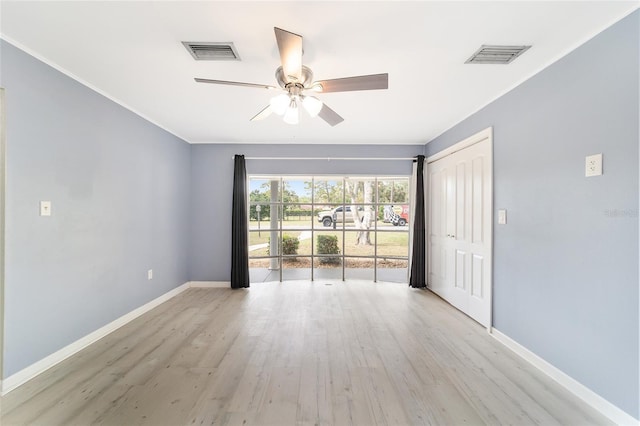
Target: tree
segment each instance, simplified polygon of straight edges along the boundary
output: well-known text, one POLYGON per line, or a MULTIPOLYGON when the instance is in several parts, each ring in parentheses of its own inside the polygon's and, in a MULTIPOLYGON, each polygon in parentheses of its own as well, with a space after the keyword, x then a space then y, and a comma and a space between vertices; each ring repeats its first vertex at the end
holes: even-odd
POLYGON ((373 180, 355 181, 345 180, 345 193, 350 202, 350 206, 353 219, 354 225, 358 231, 356 237, 356 245, 372 245, 370 238, 370 230, 375 217, 372 206, 374 190, 373 180), (360 200, 365 204, 361 213, 358 209, 356 203, 360 200))
POLYGON ((270 195, 271 194, 259 191, 261 190, 256 189, 250 193, 250 208, 249 210, 250 220, 258 220, 258 217, 256 208, 256 204, 261 205, 261 210, 260 214, 262 218, 270 216, 270 195))
POLYGON ((299 197, 297 193, 291 189, 287 181, 283 181, 283 187, 281 191, 283 206, 283 211, 282 213, 286 219, 287 215, 287 212, 293 209, 297 209, 297 206, 292 206, 287 203, 299 203, 299 197))
MULTIPOLYGON (((249 212, 251 220, 257 220, 258 218, 256 208, 256 204, 261 205, 261 218, 270 218, 271 189, 271 185, 269 181, 261 185, 260 189, 256 189, 251 192, 249 197, 250 201, 250 208, 249 212)), ((297 193, 290 189, 286 181, 285 180, 283 189, 281 192, 282 201, 284 202, 284 209, 292 208, 293 207, 286 204, 287 203, 299 203, 299 197, 297 193)))
MULTIPOLYGON (((283 203, 299 203, 299 197, 297 193, 291 189, 289 185, 286 180, 283 183, 283 187, 281 190, 281 195, 283 203)), ((261 184, 262 192, 266 197, 269 201, 271 197, 271 184, 268 182, 261 184)), ((255 190, 252 192, 259 192, 259 190, 255 190)))
MULTIPOLYGON (((316 180, 313 184, 314 199, 316 204, 324 203, 331 204, 343 203, 343 194, 342 181, 320 180, 316 180)), ((309 181, 305 183, 305 189, 310 192, 312 184, 313 183, 309 181)))
POLYGON ((408 188, 409 184, 407 180, 398 181, 388 180, 380 180, 378 183, 378 198, 379 203, 390 203, 397 204, 406 203, 408 196, 408 188))

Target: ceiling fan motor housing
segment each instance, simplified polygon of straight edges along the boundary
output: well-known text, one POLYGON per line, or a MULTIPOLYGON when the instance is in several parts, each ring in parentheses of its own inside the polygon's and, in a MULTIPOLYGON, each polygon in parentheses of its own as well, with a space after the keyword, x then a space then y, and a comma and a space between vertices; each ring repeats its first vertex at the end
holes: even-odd
POLYGON ((285 76, 282 66, 278 67, 275 74, 276 79, 278 83, 282 88, 287 89, 287 86, 293 84, 302 88, 306 88, 312 83, 313 79, 313 72, 306 66, 302 65, 300 74, 301 76, 299 80, 294 77, 290 76, 285 76))

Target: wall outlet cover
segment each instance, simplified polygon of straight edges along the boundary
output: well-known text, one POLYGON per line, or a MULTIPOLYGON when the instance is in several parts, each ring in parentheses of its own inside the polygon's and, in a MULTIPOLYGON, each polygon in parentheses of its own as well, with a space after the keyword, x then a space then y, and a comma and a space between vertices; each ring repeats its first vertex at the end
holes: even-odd
POLYGON ((585 177, 597 176, 602 175, 602 153, 598 154, 591 155, 586 157, 585 162, 585 177))

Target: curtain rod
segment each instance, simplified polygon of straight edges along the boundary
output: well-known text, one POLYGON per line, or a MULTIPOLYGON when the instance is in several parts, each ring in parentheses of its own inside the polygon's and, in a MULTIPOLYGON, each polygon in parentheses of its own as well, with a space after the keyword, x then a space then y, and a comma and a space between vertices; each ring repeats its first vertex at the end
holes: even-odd
MULTIPOLYGON (((407 160, 414 161, 417 159, 414 157, 380 158, 364 157, 245 157, 245 160, 323 160, 330 161, 334 160, 341 161, 384 161, 396 161, 407 160)), ((232 156, 231 158, 233 159, 236 157, 232 156)))

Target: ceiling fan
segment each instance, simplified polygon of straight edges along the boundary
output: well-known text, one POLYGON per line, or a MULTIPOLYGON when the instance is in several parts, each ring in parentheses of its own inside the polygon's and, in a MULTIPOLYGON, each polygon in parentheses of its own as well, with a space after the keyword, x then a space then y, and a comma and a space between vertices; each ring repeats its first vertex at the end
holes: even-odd
POLYGON ((274 27, 275 34, 282 65, 277 68, 275 76, 280 88, 269 85, 199 78, 195 78, 195 82, 259 88, 273 90, 280 90, 284 92, 270 99, 270 104, 252 118, 251 121, 264 119, 272 113, 283 116, 283 120, 290 124, 297 124, 299 119, 299 105, 303 106, 306 111, 313 117, 318 116, 330 125, 334 126, 342 122, 343 118, 316 97, 304 93, 308 91, 319 93, 388 89, 388 73, 358 76, 326 80, 313 81, 313 71, 302 64, 302 36, 274 27))

